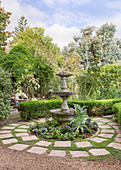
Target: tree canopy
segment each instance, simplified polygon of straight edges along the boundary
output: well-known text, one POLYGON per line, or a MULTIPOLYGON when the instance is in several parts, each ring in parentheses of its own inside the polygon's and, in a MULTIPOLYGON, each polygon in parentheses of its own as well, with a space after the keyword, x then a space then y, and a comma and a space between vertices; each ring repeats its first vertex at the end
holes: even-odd
POLYGON ((19 36, 19 34, 27 29, 28 25, 28 24, 27 20, 24 15, 23 16, 22 15, 18 21, 18 26, 15 27, 13 32, 15 36, 19 36))
MULTIPOLYGON (((11 33, 8 31, 6 31, 6 28, 10 22, 9 19, 11 15, 11 13, 9 12, 5 12, 4 8, 0 7, 0 51, 5 51, 5 46, 8 44, 6 43, 8 36, 9 38, 11 33)), ((1 6, 1 2, 0 0, 0 4, 1 6)))
POLYGON ((31 53, 33 55, 36 57, 40 58, 42 60, 46 63, 48 64, 49 63, 52 65, 57 65, 57 57, 59 53, 59 49, 56 44, 52 43, 53 39, 51 38, 47 35, 45 35, 44 30, 43 28, 39 27, 30 28, 28 27, 27 29, 19 34, 19 36, 14 36, 13 41, 11 42, 13 46, 19 44, 21 44, 25 46, 31 53))

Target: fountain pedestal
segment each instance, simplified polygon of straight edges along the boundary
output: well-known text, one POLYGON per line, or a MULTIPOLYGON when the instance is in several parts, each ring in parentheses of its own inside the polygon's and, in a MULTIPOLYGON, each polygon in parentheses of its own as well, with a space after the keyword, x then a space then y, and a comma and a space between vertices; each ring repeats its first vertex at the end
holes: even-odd
POLYGON ((49 111, 51 114, 53 118, 53 119, 57 120, 61 122, 65 122, 73 120, 75 116, 74 113, 74 109, 69 109, 67 102, 67 98, 71 95, 75 94, 75 92, 69 92, 67 86, 66 82, 69 76, 73 75, 65 72, 61 72, 63 73, 56 74, 61 77, 62 81, 62 84, 61 91, 56 92, 58 91, 53 92, 53 94, 55 94, 59 95, 62 99, 62 101, 63 99, 62 104, 60 109, 54 109, 49 111))

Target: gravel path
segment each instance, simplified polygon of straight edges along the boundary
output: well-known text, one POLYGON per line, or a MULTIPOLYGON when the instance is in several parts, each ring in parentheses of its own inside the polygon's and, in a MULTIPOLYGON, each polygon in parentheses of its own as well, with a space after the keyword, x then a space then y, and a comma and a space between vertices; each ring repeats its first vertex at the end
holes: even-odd
POLYGON ((78 158, 67 158, 55 157, 43 156, 35 154, 23 152, 24 151, 20 152, 13 150, 11 150, 7 148, 3 145, 1 143, 0 148, 0 170, 121 170, 121 161, 105 161, 105 160, 97 162, 95 161, 89 161, 78 158))

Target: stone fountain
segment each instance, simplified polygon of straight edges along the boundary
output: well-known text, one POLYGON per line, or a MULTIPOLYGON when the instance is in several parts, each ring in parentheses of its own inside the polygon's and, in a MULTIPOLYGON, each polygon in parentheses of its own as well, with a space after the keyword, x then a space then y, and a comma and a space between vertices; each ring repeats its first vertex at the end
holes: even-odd
POLYGON ((61 108, 55 109, 49 111, 51 114, 53 118, 53 119, 57 120, 61 122, 65 122, 73 120, 75 116, 74 111, 74 109, 69 109, 67 102, 67 98, 71 95, 75 94, 75 92, 69 92, 67 86, 66 81, 67 81, 69 76, 72 76, 72 74, 66 72, 62 72, 58 74, 57 75, 61 77, 62 81, 62 84, 61 91, 56 91, 51 93, 59 95, 62 99, 63 100, 62 103, 61 108))

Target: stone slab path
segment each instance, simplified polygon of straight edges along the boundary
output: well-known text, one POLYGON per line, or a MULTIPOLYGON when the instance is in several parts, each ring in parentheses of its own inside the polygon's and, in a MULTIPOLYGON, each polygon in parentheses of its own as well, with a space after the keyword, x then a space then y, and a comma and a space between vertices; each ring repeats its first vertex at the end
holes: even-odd
MULTIPOLYGON (((19 151, 25 151, 29 153, 38 154, 42 154, 50 156, 54 156, 65 157, 69 155, 73 157, 89 157, 90 155, 95 156, 102 156, 111 154, 108 149, 112 148, 118 150, 116 149, 121 150, 121 130, 116 122, 112 122, 110 119, 106 118, 94 118, 93 120, 97 121, 99 127, 98 131, 95 135, 90 138, 84 140, 72 141, 65 141, 43 140, 38 138, 34 135, 30 135, 28 132, 29 125, 34 123, 33 122, 13 123, 3 127, 0 130, 0 143, 1 141, 3 145, 5 145, 10 149, 16 150, 19 151), (68 148, 72 148, 72 145, 76 147, 72 150, 68 148), (96 146, 100 146, 101 147, 96 147, 96 146)), ((46 120, 42 118, 42 119, 37 120, 40 122, 44 122, 46 120)))

